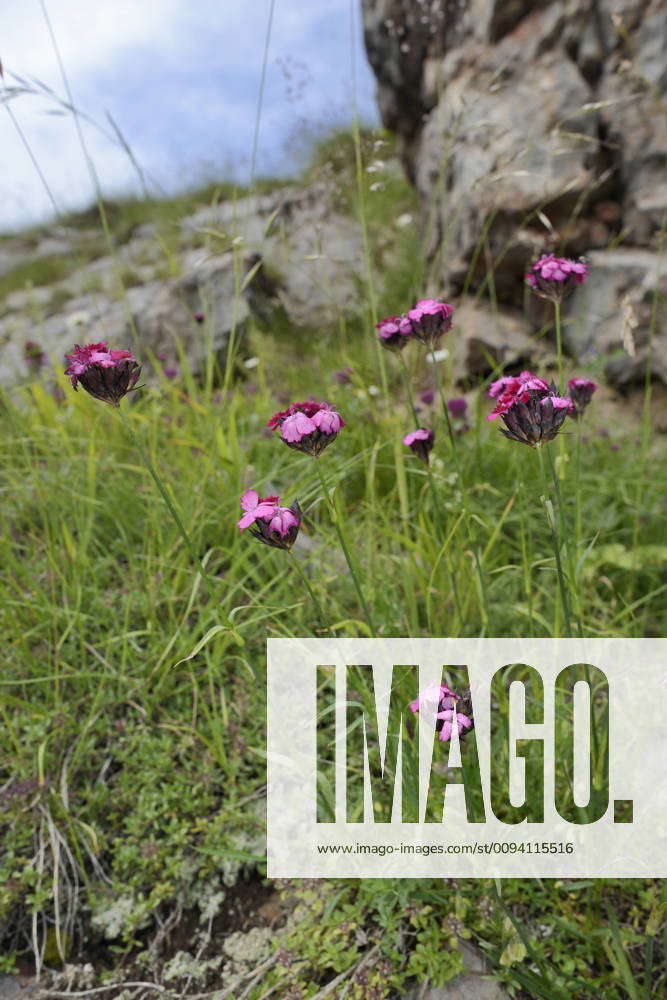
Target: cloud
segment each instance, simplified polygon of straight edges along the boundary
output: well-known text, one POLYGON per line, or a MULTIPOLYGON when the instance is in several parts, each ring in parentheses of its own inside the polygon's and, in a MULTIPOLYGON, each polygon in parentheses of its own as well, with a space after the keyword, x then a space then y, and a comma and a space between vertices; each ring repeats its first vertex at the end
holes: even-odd
MULTIPOLYGON (((107 109, 115 117, 141 163, 168 189, 200 180, 202 172, 227 172, 247 180, 270 0, 214 0, 95 0, 93 16, 89 0, 47 0, 48 10, 77 106, 103 124, 107 109)), ((276 0, 261 125, 258 172, 283 172, 289 169, 295 134, 302 130, 352 118, 350 0, 276 0)), ((53 102, 29 95, 11 102, 13 110, 62 210, 89 203, 93 188, 71 119, 52 116, 53 102)), ((49 215, 50 202, 7 113, 0 107, 0 141, 3 151, 3 171, 0 183, 0 229, 11 228, 49 215)), ((42 81, 62 95, 63 87, 39 0, 25 0, 3 26, 0 57, 7 70, 42 81)), ((136 178, 125 154, 95 130, 85 126, 85 138, 107 195, 136 186, 136 178)), ((355 50, 359 109, 366 120, 375 118, 372 78, 365 61, 357 27, 355 50)))

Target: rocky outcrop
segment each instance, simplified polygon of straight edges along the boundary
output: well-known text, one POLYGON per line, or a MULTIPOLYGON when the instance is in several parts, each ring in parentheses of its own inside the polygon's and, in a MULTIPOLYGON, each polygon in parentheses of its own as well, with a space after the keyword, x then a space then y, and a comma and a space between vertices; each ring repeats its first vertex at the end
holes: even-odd
POLYGON ((378 81, 378 99, 383 120, 400 138, 402 162, 421 195, 432 287, 451 296, 466 286, 483 291, 489 269, 493 271, 495 296, 507 305, 519 307, 524 300, 523 271, 533 254, 556 248, 570 254, 592 253, 595 264, 590 281, 573 296, 570 346, 576 353, 605 352, 623 343, 622 299, 627 292, 636 306, 638 348, 630 363, 611 365, 609 374, 623 382, 644 376, 641 341, 653 340, 654 372, 664 378, 666 341, 654 319, 652 331, 645 316, 647 299, 664 297, 665 277, 657 255, 667 214, 667 6, 663 0, 553 0, 538 4, 519 0, 363 0, 366 48, 378 81), (639 266, 641 287, 628 287, 639 266), (597 311, 586 312, 585 295, 597 311))
MULTIPOLYGON (((167 368, 177 365, 182 351, 193 371, 200 370, 211 345, 223 367, 231 332, 242 347, 244 330, 250 317, 261 327, 298 329, 335 326, 341 315, 359 310, 359 278, 364 261, 361 229, 352 216, 336 209, 330 192, 317 183, 309 187, 287 187, 269 195, 248 197, 204 207, 179 221, 175 247, 168 247, 153 224, 140 227, 113 255, 104 254, 47 287, 24 288, 5 297, 0 316, 0 384, 12 384, 35 370, 25 344, 36 341, 48 357, 59 358, 76 342, 107 340, 115 345, 132 347, 145 359, 150 353, 163 359, 167 368)), ((0 275, 42 256, 83 256, 92 236, 87 232, 59 230, 55 236, 32 247, 25 236, 5 243, 0 250, 0 275)))

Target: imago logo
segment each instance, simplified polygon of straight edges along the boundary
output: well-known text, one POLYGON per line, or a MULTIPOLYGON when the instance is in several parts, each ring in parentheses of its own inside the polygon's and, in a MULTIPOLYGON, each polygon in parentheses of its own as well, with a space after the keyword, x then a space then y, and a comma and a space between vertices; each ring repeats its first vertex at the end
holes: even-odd
POLYGON ((667 746, 664 720, 666 640, 439 639, 298 639, 268 641, 268 869, 270 877, 421 877, 437 875, 527 877, 664 876, 667 858, 667 795, 664 770, 667 746))

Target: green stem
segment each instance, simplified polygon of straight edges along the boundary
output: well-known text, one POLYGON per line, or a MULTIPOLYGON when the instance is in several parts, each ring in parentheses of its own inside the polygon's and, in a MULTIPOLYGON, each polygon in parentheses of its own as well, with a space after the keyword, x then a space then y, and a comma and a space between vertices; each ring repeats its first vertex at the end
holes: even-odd
POLYGON ((569 574, 575 600, 579 635, 583 637, 583 628, 578 590, 575 585, 576 578, 576 559, 577 549, 573 550, 572 537, 568 530, 563 501, 552 452, 550 447, 547 443, 546 449, 551 471, 558 508, 560 527, 560 532, 564 542, 568 561, 569 574))
POLYGON ((449 412, 443 390, 439 367, 439 363, 435 360, 434 351, 431 351, 433 365, 436 385, 438 394, 440 399, 446 426, 452 450, 458 465, 458 456, 452 427, 449 412))
POLYGON ((405 386, 407 399, 414 421, 416 430, 420 428, 420 423, 419 416, 414 403, 409 372, 404 358, 402 353, 398 353, 398 357, 400 364, 405 386))
POLYGON ((554 300, 555 325, 558 369, 559 385, 558 389, 559 393, 564 392, 563 369, 562 334, 561 327, 561 305, 559 300, 554 300))
POLYGON ((337 512, 334 504, 330 497, 324 474, 317 458, 316 463, 317 470, 324 493, 339 540, 346 561, 361 605, 372 636, 376 634, 371 615, 358 579, 345 538, 344 534, 340 525, 337 512))
POLYGON ((130 438, 137 449, 144 464, 155 484, 171 516, 175 523, 189 553, 193 561, 204 578, 208 576, 207 572, 195 550, 193 543, 173 502, 170 497, 162 480, 150 459, 142 443, 128 422, 122 410, 118 407, 117 412, 130 438))
MULTIPOLYGON (((432 472, 428 458, 425 464, 434 506, 434 518, 440 544, 444 543, 444 530, 439 516, 443 508, 441 504, 438 490, 432 472)), ((419 429, 421 425, 414 401, 408 368, 403 356, 398 354, 404 381, 408 403, 414 419, 415 428, 419 429)), ((458 619, 458 627, 461 627, 463 620, 460 601, 455 576, 452 569, 449 553, 445 553, 445 562, 458 619)))
POLYGON ((297 557, 295 555, 292 549, 288 549, 288 553, 297 572, 308 593, 316 611, 321 627, 332 634, 331 627, 326 623, 326 619, 320 604, 297 557))
MULTIPOLYGON (((568 595, 567 588, 560 555, 560 545, 555 514, 549 496, 549 482, 546 472, 542 455, 542 449, 539 447, 538 451, 545 490, 544 504, 555 558, 562 606, 567 636, 572 637, 572 628, 568 595)), ((556 490, 557 505, 561 507, 558 501, 558 491, 556 490)), ((550 461, 551 456, 549 452, 550 461)))

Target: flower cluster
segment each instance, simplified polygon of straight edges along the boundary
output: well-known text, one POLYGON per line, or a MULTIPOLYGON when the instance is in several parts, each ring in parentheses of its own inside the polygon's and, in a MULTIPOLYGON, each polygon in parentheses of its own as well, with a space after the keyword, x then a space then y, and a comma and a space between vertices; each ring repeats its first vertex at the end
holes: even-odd
POLYGON ((240 504, 244 514, 236 524, 241 532, 249 528, 253 536, 266 545, 288 551, 295 542, 301 523, 301 510, 297 501, 290 507, 281 506, 277 495, 260 498, 257 491, 251 489, 242 494, 240 504))
POLYGON ((384 347, 400 350, 413 338, 432 349, 443 334, 452 328, 453 306, 438 299, 424 299, 419 301, 404 315, 385 318, 376 324, 380 341, 384 347))
POLYGON ((541 256, 530 268, 525 277, 526 282, 536 294, 556 302, 561 300, 572 291, 576 284, 582 284, 588 276, 588 267, 586 261, 582 258, 576 260, 563 257, 557 257, 554 253, 549 253, 541 256))
POLYGON ((445 742, 450 740, 454 725, 456 725, 459 737, 473 728, 474 722, 472 716, 456 711, 456 704, 460 697, 444 684, 433 683, 419 693, 417 699, 410 703, 409 708, 415 714, 424 709, 436 709, 436 730, 439 740, 445 742))
POLYGON ((571 398, 558 396, 555 385, 528 371, 523 371, 517 376, 504 377, 491 384, 488 391, 490 396, 497 401, 494 409, 487 419, 492 420, 500 415, 507 428, 500 431, 508 438, 535 447, 556 437, 566 418, 575 409, 571 398))
POLYGON ((141 367, 132 353, 127 350, 110 350, 106 342, 100 342, 83 346, 75 345, 73 352, 64 356, 70 362, 64 373, 70 376, 73 388, 77 390, 79 383, 92 396, 117 407, 124 396, 135 387, 141 372, 141 367))
POLYGON ((335 439, 345 423, 336 409, 326 402, 307 401, 292 403, 286 410, 278 412, 271 417, 266 425, 272 430, 279 430, 281 439, 290 447, 316 457, 335 439))

